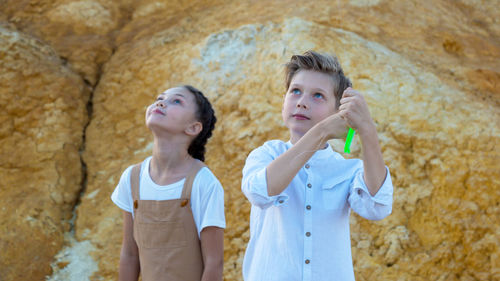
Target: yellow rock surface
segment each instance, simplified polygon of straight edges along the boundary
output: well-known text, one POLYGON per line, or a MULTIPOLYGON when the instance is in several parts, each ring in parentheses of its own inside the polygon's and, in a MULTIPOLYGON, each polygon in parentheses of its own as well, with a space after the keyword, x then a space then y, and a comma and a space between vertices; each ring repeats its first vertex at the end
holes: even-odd
MULTIPOLYGON (((54 260, 52 280, 61 280, 75 273, 78 263, 96 263, 97 267, 88 273, 92 280, 115 280, 121 243, 121 211, 108 199, 124 169, 151 154, 151 136, 144 125, 144 110, 157 94, 169 87, 189 83, 203 90, 214 104, 218 118, 214 135, 208 144, 207 163, 225 187, 227 229, 225 233, 225 280, 241 280, 241 265, 248 237, 249 204, 240 191, 241 170, 248 152, 270 139, 288 139, 281 120, 281 97, 284 92, 282 66, 291 55, 311 49, 337 54, 348 76, 365 96, 377 126, 385 160, 391 171, 395 188, 393 214, 382 221, 367 221, 353 214, 351 220, 353 259, 357 280, 500 280, 500 274, 500 83, 500 1, 396 1, 374 0, 304 2, 300 1, 178 1, 69 1, 8 2, 0 18, 12 22, 21 31, 41 38, 67 61, 67 67, 82 77, 72 85, 77 88, 83 79, 93 87, 91 121, 85 132, 83 158, 86 165, 87 184, 76 213, 75 239, 66 239, 66 247, 54 257, 62 242, 62 229, 58 233, 57 245, 37 267, 42 272, 54 260), (81 247, 88 250, 79 256, 81 247)), ((1 128, 2 155, 16 155, 29 151, 23 142, 35 138, 10 138, 14 130, 51 129, 80 137, 72 143, 82 143, 82 126, 73 125, 70 132, 44 123, 30 124, 8 121, 1 128)), ((62 86, 51 79, 40 84, 30 75, 0 81, 23 81, 5 86, 12 98, 20 85, 62 86)), ((12 198, 21 190, 31 190, 30 184, 21 184, 16 188, 2 177, 3 197, 12 198)), ((76 161, 78 165, 66 164, 59 174, 67 176, 79 165, 78 154, 72 159, 70 151, 79 151, 76 144, 61 161, 76 161)), ((32 183, 43 186, 69 186, 51 178, 34 178, 32 183)), ((72 91, 61 90, 42 92, 40 99, 61 98, 72 91)), ((79 112, 85 112, 86 91, 80 90, 74 100, 79 112)), ((35 199, 67 215, 68 208, 36 195, 35 199)), ((57 196, 79 197, 77 188, 57 189, 57 196)), ((3 240, 22 248, 19 241, 1 231, 3 240)), ((7 49, 3 54, 16 62, 26 60, 7 49)), ((21 230, 26 224, 16 217, 7 221, 21 230)), ((353 157, 361 157, 359 139, 355 139, 353 157)), ((8 111, 1 120, 17 120, 14 111, 8 111)), ((47 142, 41 146, 59 149, 57 142, 47 142)), ((42 235, 30 229, 32 242, 42 235)), ((31 168, 22 165, 23 180, 31 168)), ((59 217, 51 216, 56 225, 64 225, 59 217)), ((6 280, 23 280, 4 273, 6 280)), ((39 65, 28 69, 45 73, 39 65)), ((39 52, 33 47, 26 47, 30 54, 39 52)), ((59 114, 74 114, 72 110, 64 109, 59 114)), ((30 254, 21 254, 27 260, 36 258, 30 254)), ((0 263, 0 273, 9 271, 0 263)), ((77 121, 84 125, 86 115, 77 121)), ((334 140, 334 148, 343 144, 334 140)))
POLYGON ((69 220, 72 216, 72 210, 77 201, 82 181, 82 169, 79 151, 82 147, 84 126, 87 121, 86 105, 89 93, 82 79, 67 68, 51 47, 34 38, 18 32, 13 26, 0 25, 0 148, 0 195, 2 203, 0 209, 0 280, 41 280, 51 272, 50 262, 63 245, 63 233, 70 230, 69 220))
POLYGON ((123 17, 128 17, 129 13, 125 9, 124 5, 127 1, 117 1, 107 0, 103 1, 85 0, 70 1, 64 0, 4 0, 2 4, 0 18, 15 24, 19 30, 35 36, 48 43, 57 53, 62 60, 68 62, 70 67, 77 73, 89 84, 94 86, 99 79, 101 66, 109 59, 113 51, 112 32, 123 24, 123 17))

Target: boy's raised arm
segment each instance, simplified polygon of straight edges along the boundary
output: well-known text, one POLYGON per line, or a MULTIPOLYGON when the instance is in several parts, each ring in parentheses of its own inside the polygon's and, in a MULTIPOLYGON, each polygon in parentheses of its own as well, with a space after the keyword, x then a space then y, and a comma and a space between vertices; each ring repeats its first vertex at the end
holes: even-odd
POLYGON ((372 196, 376 194, 382 185, 386 177, 387 172, 385 166, 382 155, 380 147, 377 133, 374 125, 372 129, 360 133, 363 154, 364 178, 365 182, 372 196))
POLYGON ((307 133, 294 145, 288 150, 270 163, 266 168, 266 176, 268 192, 269 196, 279 195, 290 183, 301 168, 311 157, 320 145, 320 136, 310 133, 312 129, 307 133))
POLYGON ((337 114, 333 114, 318 123, 314 126, 303 136, 288 150, 270 163, 266 168, 266 177, 269 196, 279 195, 290 183, 301 168, 312 156, 316 151, 323 148, 329 139, 341 137, 346 134, 345 121, 337 114))
POLYGON ((366 102, 361 94, 357 91, 349 87, 344 92, 343 97, 340 101, 339 114, 347 121, 348 125, 355 129, 358 133, 361 139, 363 155, 364 177, 365 183, 373 197, 378 192, 386 177, 386 170, 381 151, 375 125, 370 115, 366 102))

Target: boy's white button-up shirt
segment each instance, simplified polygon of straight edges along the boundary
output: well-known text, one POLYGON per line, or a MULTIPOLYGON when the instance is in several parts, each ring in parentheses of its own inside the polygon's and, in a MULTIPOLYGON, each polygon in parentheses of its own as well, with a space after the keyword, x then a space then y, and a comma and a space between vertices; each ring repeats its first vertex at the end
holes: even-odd
POLYGON ((243 263, 243 278, 247 281, 339 280, 343 281, 354 280, 351 252, 349 221, 350 208, 363 217, 372 220, 379 220, 389 215, 392 210, 393 187, 388 169, 385 181, 375 196, 371 196, 364 182, 363 175, 363 162, 358 159, 345 159, 339 154, 333 151, 329 145, 326 149, 317 151, 301 169, 289 185, 281 194, 268 197, 266 175, 266 167, 275 159, 291 147, 292 143, 272 140, 251 152, 247 159, 243 170, 242 189, 245 195, 252 204, 250 220, 250 237, 243 263))

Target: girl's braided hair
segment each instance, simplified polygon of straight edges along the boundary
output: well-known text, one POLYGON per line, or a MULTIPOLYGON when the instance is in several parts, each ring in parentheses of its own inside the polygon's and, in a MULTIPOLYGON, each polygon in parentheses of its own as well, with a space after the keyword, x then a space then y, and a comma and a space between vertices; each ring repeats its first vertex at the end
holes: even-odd
POLYGON ((183 85, 183 87, 192 93, 195 99, 197 107, 197 111, 195 116, 197 120, 202 123, 202 131, 195 138, 191 143, 188 149, 188 153, 193 157, 201 161, 205 161, 205 146, 208 139, 212 136, 212 132, 215 126, 217 120, 213 109, 211 104, 201 91, 190 85, 183 85))

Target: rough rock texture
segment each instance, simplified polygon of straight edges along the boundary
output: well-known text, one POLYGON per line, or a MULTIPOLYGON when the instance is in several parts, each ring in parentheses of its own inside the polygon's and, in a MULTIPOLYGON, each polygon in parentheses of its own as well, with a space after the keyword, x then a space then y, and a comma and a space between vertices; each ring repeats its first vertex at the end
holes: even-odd
POLYGON ((89 84, 93 86, 97 83, 100 73, 100 68, 111 56, 113 49, 112 31, 122 25, 123 18, 129 16, 123 5, 130 1, 98 0, 5 0, 2 9, 3 17, 10 22, 15 24, 19 30, 33 35, 47 42, 57 53, 62 60, 68 62, 73 70, 77 73, 89 84))
MULTIPOLYGON (((35 268, 46 275, 50 256, 54 257, 55 271, 52 280, 62 280, 77 268, 97 262, 98 269, 91 269, 92 280, 115 280, 121 241, 121 211, 108 199, 124 169, 150 155, 152 138, 144 125, 144 109, 160 91, 183 83, 190 83, 203 90, 215 106, 219 121, 208 147, 207 162, 224 186, 226 198, 225 280, 241 280, 241 265, 248 236, 249 205, 240 191, 241 170, 248 153, 268 139, 288 139, 281 120, 282 66, 292 54, 310 49, 337 54, 356 88, 364 93, 377 124, 385 160, 391 170, 396 189, 392 216, 377 222, 367 221, 353 214, 351 220, 353 259, 357 280, 500 280, 500 270, 500 28, 500 1, 449 0, 433 1, 394 1, 376 0, 296 2, 240 1, 82 1, 7 1, 0 18, 10 22, 23 32, 44 39, 67 64, 63 69, 80 75, 79 86, 83 80, 93 87, 91 121, 85 133, 85 148, 83 155, 88 181, 76 213, 75 238, 67 239, 66 248, 54 256, 62 241, 62 227, 58 232, 57 244, 35 268)), ((8 138, 14 130, 49 129, 79 137, 74 153, 78 151, 82 126, 73 125, 70 132, 51 126, 9 123, 3 121, 0 133, 3 174, 5 158, 30 151, 22 146, 23 141, 33 141, 36 137, 8 138)), ((43 85, 40 99, 70 95, 70 90, 50 91, 43 87, 65 85, 52 79, 43 83, 30 76, 16 79, 0 77, 2 83, 21 81, 1 88, 12 96, 20 85, 43 85)), ((35 177, 32 182, 44 186, 66 186, 53 193, 76 200, 79 187, 71 188, 56 179, 35 177)), ((2 176, 2 197, 12 201, 20 190, 33 190, 29 184, 18 184, 18 188, 2 176)), ((80 159, 65 151, 60 175, 71 175, 80 159)), ((29 231, 18 217, 8 217, 8 223, 29 234, 31 242, 42 236, 34 226, 29 231)), ((18 280, 15 270, 0 262, 0 280, 18 280)), ((69 214, 67 206, 53 204, 41 195, 24 200, 37 200, 64 214, 69 214)), ((10 232, 1 232, 2 243, 25 248, 10 232)), ((1 55, 18 63, 26 59, 7 48, 1 55)), ((77 110, 61 110, 58 114, 74 114, 85 111, 85 103, 80 103, 77 110)), ((32 167, 27 165, 17 168, 23 180, 32 167)), ((2 120, 16 120, 15 110, 1 115, 2 120)), ((80 90, 72 102, 86 99, 86 91, 80 90)), ((359 138, 350 157, 360 157, 359 138)), ((50 215, 51 220, 60 226, 61 217, 50 215)), ((45 73, 42 62, 32 69, 45 73)), ((36 167, 47 167, 46 162, 36 160, 36 167)), ((21 257, 32 260, 35 255, 23 253, 21 257)), ((342 147, 342 142, 333 141, 334 147, 342 147)), ((49 74, 62 76, 61 70, 49 74)), ((11 264, 18 264, 18 259, 11 259, 11 264)))
POLYGON ((88 100, 89 92, 80 76, 68 69, 50 46, 44 44, 37 39, 18 32, 12 26, 0 25, 0 175, 1 182, 0 195, 0 280, 42 280, 44 276, 50 273, 50 262, 63 245, 63 234, 70 230, 69 220, 72 216, 72 209, 77 201, 82 179, 82 170, 79 152, 83 142, 84 126, 87 122, 87 114, 85 106, 88 100))

